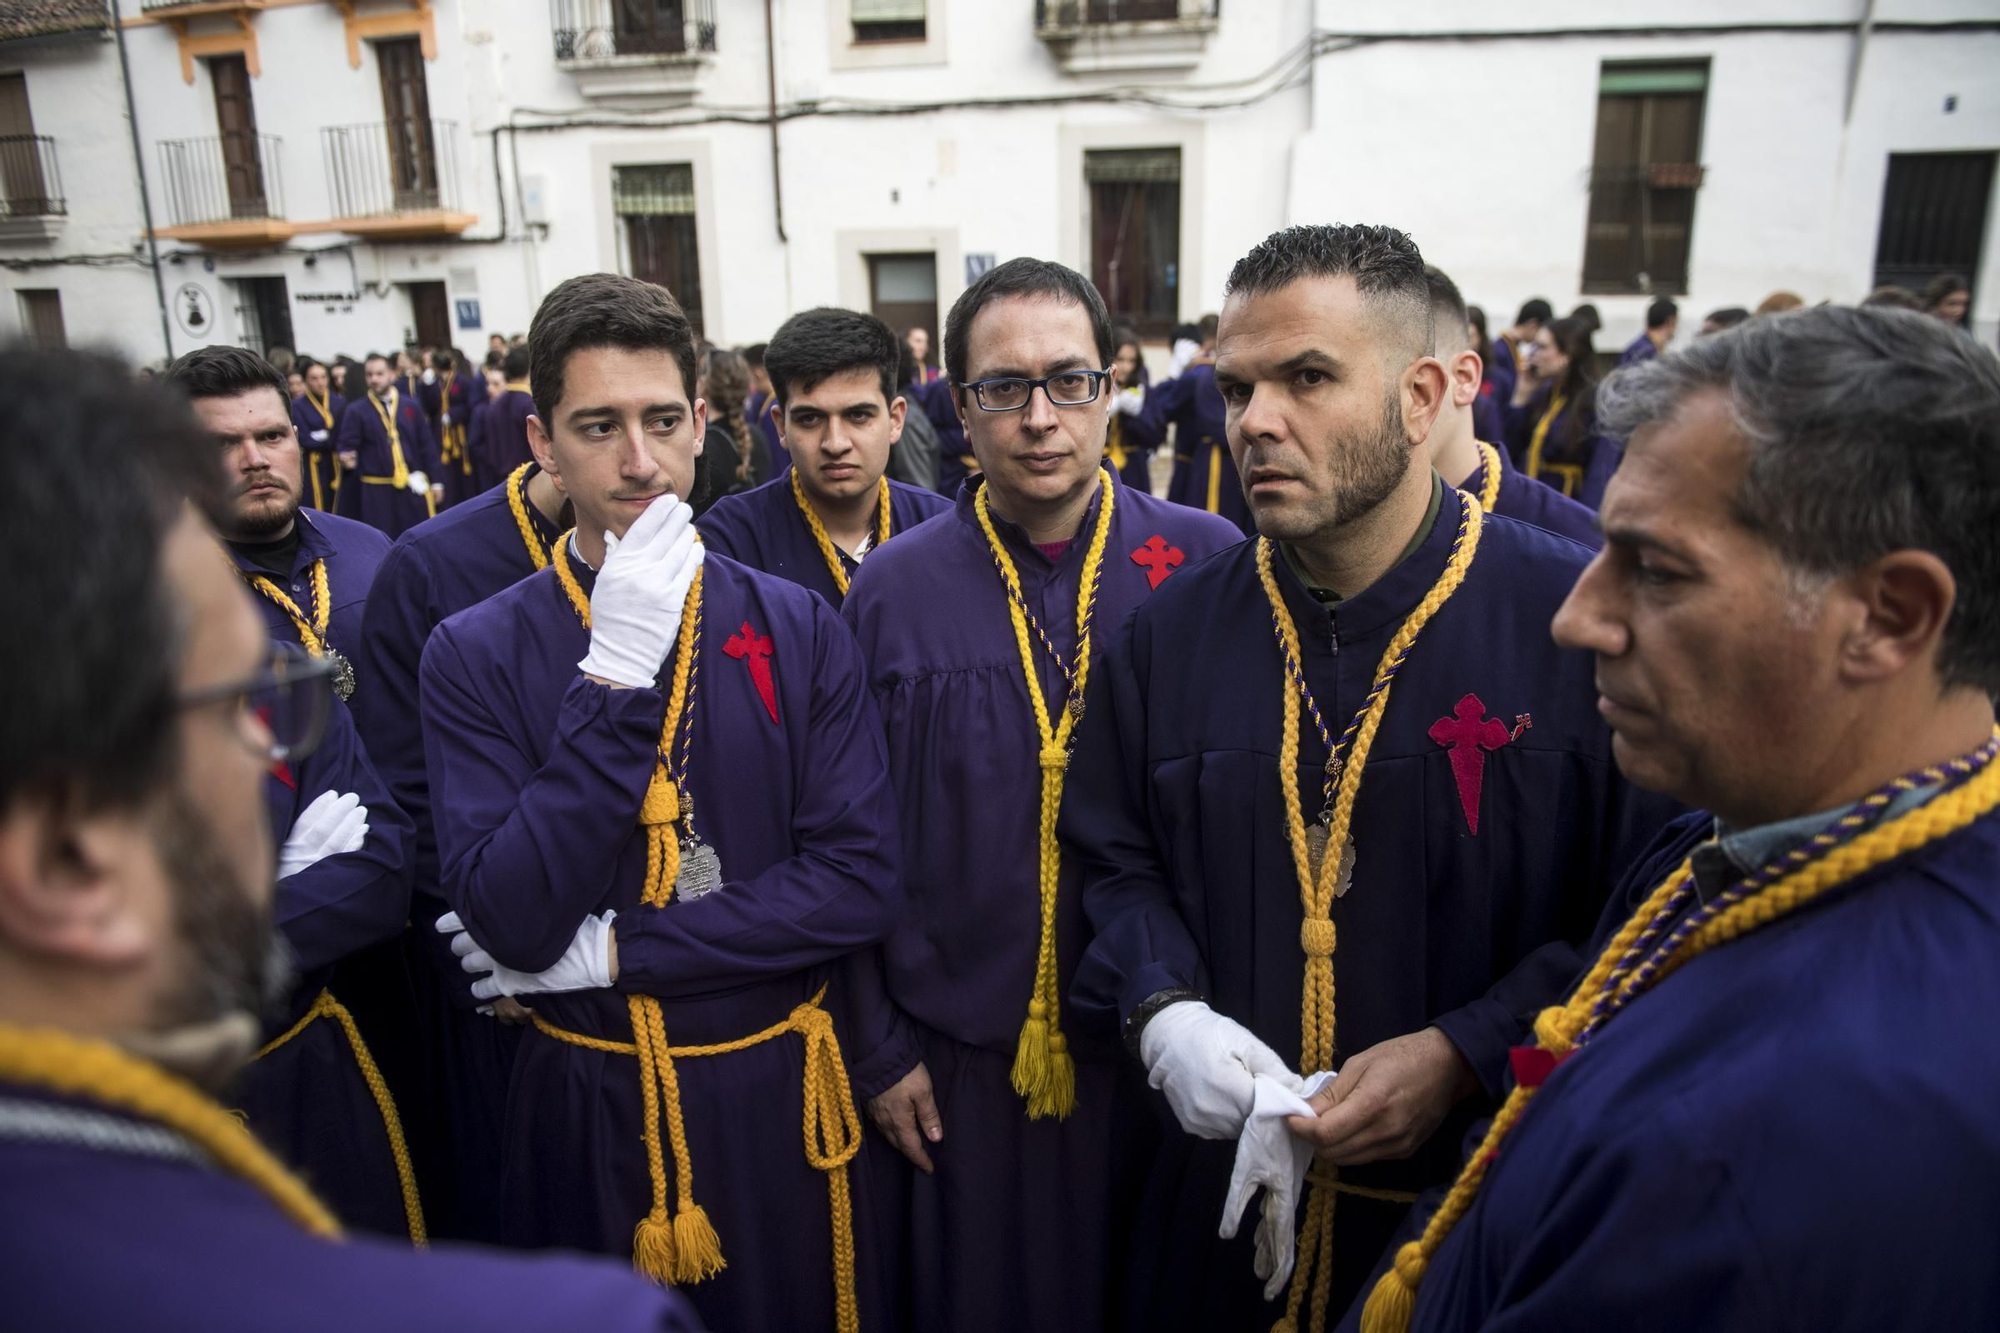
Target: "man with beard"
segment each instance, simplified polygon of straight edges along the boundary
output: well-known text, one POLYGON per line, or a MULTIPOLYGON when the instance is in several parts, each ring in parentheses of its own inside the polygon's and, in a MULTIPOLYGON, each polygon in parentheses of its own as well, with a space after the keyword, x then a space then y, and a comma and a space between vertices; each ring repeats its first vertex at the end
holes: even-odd
POLYGON ((330 512, 335 506, 341 471, 335 451, 335 432, 347 401, 331 388, 327 367, 319 363, 307 362, 301 372, 302 392, 291 400, 290 413, 300 447, 305 453, 304 467, 309 494, 302 496, 300 501, 321 512, 330 512))
POLYGON ((889 1260, 910 1285, 911 1326, 923 1330, 1101 1328, 1118 1167, 1139 1145, 1114 1133, 1119 1057, 1115 1044, 1075 1038, 1059 1003, 1083 938, 1074 877, 1053 833, 1068 747, 1081 718, 1082 692, 1102 643, 1127 614, 1186 567, 1239 539, 1227 522, 1123 486, 1102 466, 1111 404, 1112 328, 1100 294, 1086 278, 1058 264, 1023 257, 993 268, 965 291, 946 318, 945 355, 950 387, 983 476, 962 488, 955 510, 900 536, 860 570, 842 612, 859 639, 884 720, 904 835, 902 868, 911 908, 883 949, 887 995, 865 1035, 854 1082, 877 1126, 910 1160, 880 1156, 900 1251, 889 1260))
POLYGON ((567 1258, 531 1260, 341 1236, 341 1222, 211 1097, 259 1041, 256 1013, 283 971, 271 949, 273 843, 258 804, 272 763, 306 760, 332 701, 326 662, 279 656, 186 496, 218 502, 213 443, 169 393, 134 383, 124 366, 71 353, 17 350, 0 365, 0 397, 15 405, 7 429, 61 448, 18 448, 11 485, 0 496, 0 555, 14 572, 0 593, 10 624, 35 627, 0 644, 0 670, 13 692, 0 723, 0 1198, 0 1272, 10 1324, 47 1331, 190 1326, 219 1333, 364 1327, 384 1319, 435 1329, 693 1329, 681 1302, 609 1266, 567 1258), (89 542, 74 541, 74 515, 89 512, 97 526, 89 542))
POLYGON ((385 541, 374 529, 329 514, 310 515, 296 506, 302 459, 290 422, 280 415, 277 371, 246 349, 218 346, 191 351, 170 365, 162 378, 189 398, 197 422, 218 445, 228 497, 212 515, 242 581, 255 594, 272 640, 330 665, 336 699, 323 743, 303 762, 277 764, 266 784, 273 831, 281 840, 276 918, 302 975, 266 1048, 245 1069, 234 1095, 255 1130, 325 1192, 344 1220, 358 1226, 424 1239, 425 1229, 398 1109, 352 1016, 329 988, 338 965, 400 933, 409 911, 411 827, 364 754, 344 701, 353 692, 354 670, 337 645, 355 649, 367 593, 385 541))
POLYGON ((400 389, 387 357, 372 354, 365 363, 366 396, 348 403, 336 433, 336 448, 343 470, 339 509, 342 515, 368 524, 392 538, 434 514, 443 495, 436 443, 415 394, 400 389))
POLYGON ((1418 1190, 1447 1178, 1468 1119, 1497 1093, 1528 1016, 1563 990, 1612 879, 1671 813, 1615 774, 1585 654, 1557 650, 1546 627, 1590 553, 1575 543, 1484 510, 1426 467, 1423 446, 1451 383, 1433 352, 1432 308, 1421 257, 1409 237, 1386 227, 1311 226, 1276 232, 1235 265, 1222 318, 1215 374, 1228 410, 1228 435, 1261 536, 1176 577, 1128 621, 1092 682, 1088 730, 1073 761, 1061 826, 1077 857, 1093 938, 1070 993, 1076 1012, 1125 1038, 1180 1127, 1153 1163, 1134 1238, 1125 1323, 1136 1330, 1246 1328, 1281 1315, 1296 1329, 1318 1329, 1351 1300, 1418 1190), (1238 1227, 1249 1193, 1265 1188, 1260 1223, 1238 1227), (1304 1080, 1337 1069, 1339 1077, 1313 1095, 1304 1080), (1296 1208, 1315 1153, 1301 1224, 1296 1208))
POLYGON ((891 451, 904 428, 907 401, 896 390, 899 349, 890 326, 872 315, 821 307, 791 317, 766 346, 765 357, 781 438, 794 463, 786 473, 749 491, 722 497, 702 515, 699 526, 709 550, 812 589, 838 610, 863 559, 893 537, 951 506, 936 493, 890 481, 885 474, 891 451))

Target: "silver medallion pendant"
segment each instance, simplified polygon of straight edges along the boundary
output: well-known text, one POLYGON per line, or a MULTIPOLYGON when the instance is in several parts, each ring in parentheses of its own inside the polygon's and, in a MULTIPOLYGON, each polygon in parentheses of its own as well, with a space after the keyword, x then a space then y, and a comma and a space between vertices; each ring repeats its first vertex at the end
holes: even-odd
POLYGON ((683 902, 694 901, 719 888, 724 881, 718 854, 712 847, 693 835, 687 835, 681 839, 679 871, 675 881, 675 899, 683 902))
POLYGON ((356 685, 356 678, 352 663, 339 652, 329 647, 324 651, 334 665, 334 671, 332 683, 335 695, 341 702, 346 703, 354 696, 356 685))
MULTIPOLYGON (((1309 870, 1315 887, 1319 882, 1330 838, 1330 828, 1323 822, 1308 826, 1305 832, 1309 870)), ((1346 839, 1342 848, 1334 892, 1335 898, 1344 897, 1351 886, 1356 857, 1355 844, 1351 836, 1346 839)))

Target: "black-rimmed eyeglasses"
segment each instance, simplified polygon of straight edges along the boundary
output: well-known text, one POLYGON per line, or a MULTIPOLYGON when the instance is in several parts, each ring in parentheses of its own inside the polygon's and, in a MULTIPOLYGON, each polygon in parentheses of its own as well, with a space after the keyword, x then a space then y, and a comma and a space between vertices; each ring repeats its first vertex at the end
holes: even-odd
POLYGON ((971 390, 978 407, 987 412, 1007 412, 1021 410, 1027 406, 1035 388, 1042 388, 1051 403, 1056 406, 1086 405, 1098 398, 1103 382, 1111 376, 1109 370, 1070 370, 1038 379, 999 377, 962 384, 962 388, 971 390))
POLYGON ((246 746, 272 764, 310 755, 322 740, 334 697, 333 682, 339 664, 330 658, 310 656, 295 644, 273 644, 273 653, 265 667, 251 677, 182 694, 175 703, 182 709, 224 705, 231 711, 246 746))

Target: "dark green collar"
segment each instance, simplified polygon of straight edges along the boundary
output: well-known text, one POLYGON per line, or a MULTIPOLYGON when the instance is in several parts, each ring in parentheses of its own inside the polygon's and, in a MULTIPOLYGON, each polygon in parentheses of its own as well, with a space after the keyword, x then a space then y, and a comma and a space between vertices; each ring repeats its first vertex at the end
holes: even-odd
MULTIPOLYGON (((1432 470, 1433 485, 1426 513, 1409 540, 1392 565, 1392 569, 1401 565, 1413 555, 1429 535, 1438 515, 1446 491, 1441 476, 1432 470)), ((1338 605, 1344 598, 1335 590, 1316 585, 1307 574, 1291 544, 1281 543, 1279 549, 1290 571, 1314 599, 1324 605, 1338 605)))

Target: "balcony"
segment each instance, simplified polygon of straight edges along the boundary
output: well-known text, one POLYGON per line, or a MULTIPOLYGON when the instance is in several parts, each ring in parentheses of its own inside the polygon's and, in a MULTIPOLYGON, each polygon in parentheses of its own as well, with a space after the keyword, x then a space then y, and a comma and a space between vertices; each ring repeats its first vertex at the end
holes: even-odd
POLYGON ((300 229, 284 218, 279 138, 270 135, 238 133, 207 137, 162 141, 158 144, 162 199, 167 226, 156 228, 155 236, 218 248, 246 248, 281 243, 300 229))
POLYGON ((0 136, 0 238, 17 239, 54 237, 66 216, 66 206, 57 165, 55 140, 51 136, 30 135, 0 136))
POLYGON ((715 0, 550 0, 554 51, 557 67, 575 76, 579 91, 587 98, 643 99, 660 106, 686 105, 694 99, 701 72, 716 50, 715 0))
POLYGON ((1036 31, 1065 73, 1080 74, 1186 71, 1196 67, 1219 23, 1220 0, 1036 0, 1036 31))
POLYGON ((142 0, 141 11, 148 16, 162 18, 187 18, 223 14, 232 15, 266 9, 267 0, 142 0))
POLYGON ((322 228, 377 240, 435 239, 459 235, 475 223, 475 215, 460 211, 458 127, 449 120, 411 120, 323 128, 321 132, 329 198, 335 217, 322 228))

